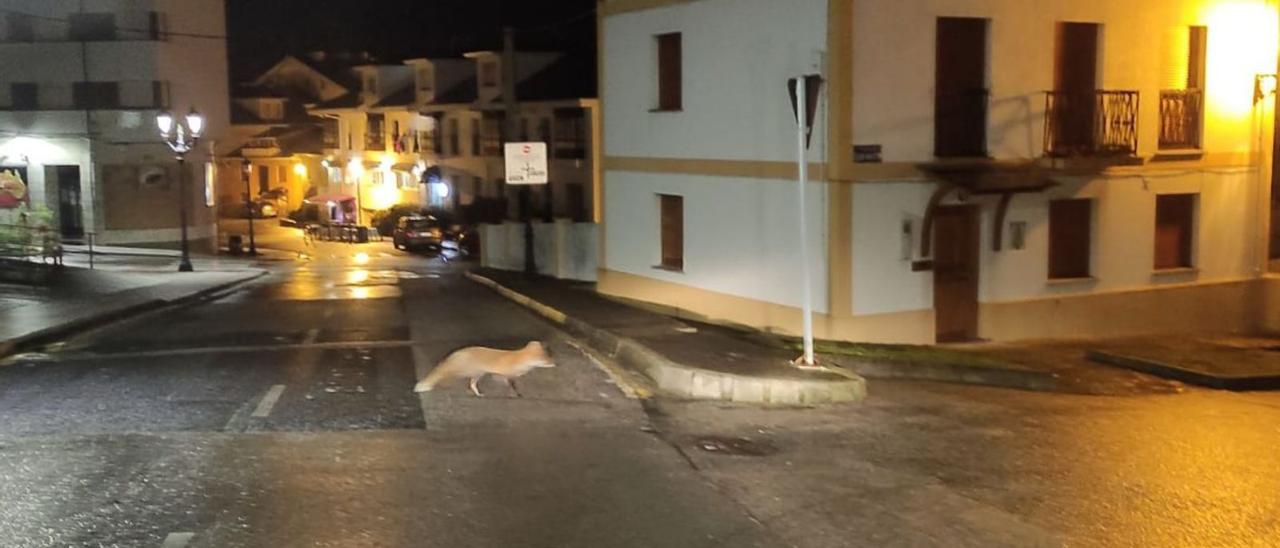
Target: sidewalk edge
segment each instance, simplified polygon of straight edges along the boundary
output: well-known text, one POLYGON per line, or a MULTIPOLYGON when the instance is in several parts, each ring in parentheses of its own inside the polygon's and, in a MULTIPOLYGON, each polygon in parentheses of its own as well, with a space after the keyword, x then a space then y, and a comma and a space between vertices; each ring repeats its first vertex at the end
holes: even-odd
POLYGON ((219 284, 173 299, 151 299, 117 308, 56 325, 13 339, 0 342, 0 359, 4 358, 36 345, 49 342, 151 312, 171 307, 182 306, 208 297, 264 276, 269 272, 260 270, 253 275, 219 284))
POLYGON ((559 325, 567 332, 581 339, 594 350, 617 361, 623 366, 640 372, 653 381, 658 390, 672 396, 695 399, 708 399, 761 404, 786 405, 806 405, 861 401, 866 395, 865 379, 850 375, 839 381, 778 379, 745 376, 694 368, 672 361, 659 353, 636 341, 596 327, 507 287, 487 277, 468 271, 465 276, 559 325))

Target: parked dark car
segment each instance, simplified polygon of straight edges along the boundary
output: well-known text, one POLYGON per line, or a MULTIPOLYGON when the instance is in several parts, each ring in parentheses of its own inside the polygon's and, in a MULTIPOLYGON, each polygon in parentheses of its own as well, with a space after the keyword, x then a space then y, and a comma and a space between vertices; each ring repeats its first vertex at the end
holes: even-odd
MULTIPOLYGON (((220 209, 220 212, 223 217, 234 218, 250 218, 249 207, 243 202, 224 203, 220 209)), ((260 200, 253 203, 252 216, 255 218, 272 218, 277 217, 279 213, 274 202, 260 200)))
POLYGON ((393 239, 393 245, 398 249, 410 250, 423 248, 437 250, 441 249, 444 238, 444 231, 439 221, 433 216, 410 215, 401 217, 397 223, 392 235, 393 239))

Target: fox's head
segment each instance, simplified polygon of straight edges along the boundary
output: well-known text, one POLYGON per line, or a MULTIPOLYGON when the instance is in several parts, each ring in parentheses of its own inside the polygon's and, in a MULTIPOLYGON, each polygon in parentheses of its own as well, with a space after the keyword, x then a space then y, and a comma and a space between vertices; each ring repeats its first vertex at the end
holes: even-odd
POLYGON ((541 368, 550 368, 556 365, 547 352, 543 344, 538 341, 530 341, 524 349, 528 356, 529 363, 532 367, 541 368))

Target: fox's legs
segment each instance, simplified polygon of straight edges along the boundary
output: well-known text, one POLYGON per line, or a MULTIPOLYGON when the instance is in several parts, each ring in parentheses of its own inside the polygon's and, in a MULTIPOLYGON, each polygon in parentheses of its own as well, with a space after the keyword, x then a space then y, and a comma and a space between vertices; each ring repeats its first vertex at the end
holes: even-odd
POLYGON ((478 387, 478 383, 483 376, 483 374, 478 376, 470 378, 470 390, 478 397, 483 397, 483 394, 479 391, 478 387))
POLYGON ((512 378, 503 376, 502 378, 516 395, 518 397, 523 397, 522 395, 516 386, 512 378))

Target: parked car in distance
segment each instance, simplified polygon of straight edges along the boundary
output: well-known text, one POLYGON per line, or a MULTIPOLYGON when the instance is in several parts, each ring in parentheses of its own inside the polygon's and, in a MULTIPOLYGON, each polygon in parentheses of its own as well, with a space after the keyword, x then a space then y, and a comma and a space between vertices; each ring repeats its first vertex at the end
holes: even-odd
MULTIPOLYGON (((249 207, 241 201, 237 203, 225 203, 220 208, 220 215, 224 217, 233 218, 250 218, 249 207)), ((252 214, 253 218, 272 218, 277 217, 279 213, 274 203, 267 201, 254 201, 252 208, 252 214)))
POLYGON ((423 248, 440 250, 444 239, 444 232, 438 220, 433 216, 408 215, 400 218, 397 223, 392 235, 394 248, 406 250, 423 248))

